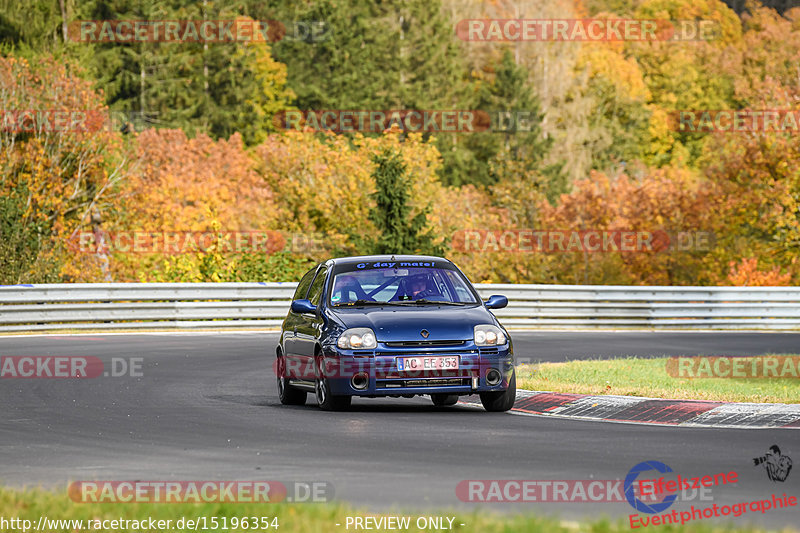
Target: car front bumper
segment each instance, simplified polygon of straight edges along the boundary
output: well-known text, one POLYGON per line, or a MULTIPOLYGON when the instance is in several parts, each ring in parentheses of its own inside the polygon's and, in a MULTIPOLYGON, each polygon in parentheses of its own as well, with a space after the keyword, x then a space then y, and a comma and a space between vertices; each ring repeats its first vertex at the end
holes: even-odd
POLYGON ((457 346, 404 347, 390 346, 380 342, 375 350, 341 350, 335 347, 329 347, 323 351, 323 365, 331 393, 335 395, 366 396, 396 396, 422 394, 453 394, 462 395, 485 392, 506 390, 514 370, 513 350, 509 343, 499 347, 478 347, 469 341, 457 346), (446 357, 459 356, 459 369, 404 371, 398 370, 398 358, 407 357, 446 357))

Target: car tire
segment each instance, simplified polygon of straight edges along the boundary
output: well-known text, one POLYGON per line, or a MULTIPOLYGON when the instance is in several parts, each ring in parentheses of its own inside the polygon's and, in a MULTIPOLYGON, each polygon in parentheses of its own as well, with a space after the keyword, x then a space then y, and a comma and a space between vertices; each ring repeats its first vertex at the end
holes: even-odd
POLYGON ((350 407, 352 398, 351 396, 337 396, 330 394, 330 391, 327 378, 322 378, 316 379, 315 386, 317 401, 320 408, 327 411, 340 411, 348 409, 350 407))
POLYGON ((431 399, 434 405, 438 407, 442 407, 455 405, 458 401, 459 396, 455 394, 436 393, 438 394, 431 394, 431 399))
POLYGON ((285 362, 283 357, 278 357, 277 366, 277 383, 280 402, 284 405, 305 405, 307 397, 307 392, 296 388, 290 384, 288 379, 285 376, 285 362))
POLYGON ((515 373, 513 370, 508 387, 505 391, 491 392, 484 392, 479 394, 481 402, 487 412, 502 412, 510 410, 513 406, 515 402, 516 392, 516 386, 515 373))
POLYGON ((320 357, 317 362, 318 376, 315 381, 315 392, 318 404, 321 409, 328 411, 341 411, 350 408, 352 396, 334 395, 331 394, 328 380, 323 373, 323 361, 320 357))

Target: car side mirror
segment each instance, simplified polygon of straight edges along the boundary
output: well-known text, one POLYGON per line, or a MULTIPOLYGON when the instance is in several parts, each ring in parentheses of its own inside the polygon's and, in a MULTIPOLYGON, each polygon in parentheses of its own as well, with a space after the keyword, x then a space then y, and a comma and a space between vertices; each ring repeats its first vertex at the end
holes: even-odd
POLYGON ((291 311, 298 314, 315 313, 317 308, 307 299, 299 299, 291 301, 291 311))
POLYGON ((486 308, 491 309, 498 309, 506 307, 508 304, 508 300, 506 296, 500 295, 491 295, 485 303, 486 308))

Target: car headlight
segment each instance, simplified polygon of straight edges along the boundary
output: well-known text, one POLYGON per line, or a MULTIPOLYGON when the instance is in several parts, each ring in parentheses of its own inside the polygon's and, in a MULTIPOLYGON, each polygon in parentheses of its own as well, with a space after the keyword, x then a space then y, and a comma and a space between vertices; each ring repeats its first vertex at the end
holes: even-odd
POLYGON ((498 346, 506 343, 506 336, 502 329, 496 326, 487 324, 483 325, 478 325, 474 327, 474 338, 476 346, 498 346))
POLYGON ((377 346, 376 338, 374 332, 369 328, 351 328, 344 331, 339 337, 337 341, 337 346, 341 349, 371 349, 377 346))

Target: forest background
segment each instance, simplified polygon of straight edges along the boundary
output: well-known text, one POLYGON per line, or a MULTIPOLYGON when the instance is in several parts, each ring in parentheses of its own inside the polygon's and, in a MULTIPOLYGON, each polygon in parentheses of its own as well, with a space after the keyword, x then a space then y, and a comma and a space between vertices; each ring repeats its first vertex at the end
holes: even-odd
POLYGON ((674 114, 682 110, 800 110, 800 9, 778 1, 766 6, 754 1, 726 4, 718 0, 303 0, 203 0, 0 0, 0 284, 117 281, 292 281, 313 264, 328 257, 378 252, 441 253, 455 261, 474 282, 684 285, 797 285, 800 280, 800 131, 688 132, 675 127, 674 114), (459 22, 472 19, 640 19, 714 21, 713 39, 681 41, 465 41, 455 32, 459 22), (496 117, 526 115, 529 124, 506 127, 503 131, 419 133, 400 131, 342 133, 286 130, 276 118, 291 110, 483 110, 496 117), (287 34, 272 42, 82 42, 70 38, 71 24, 84 20, 234 20, 281 20, 287 34), (519 250, 513 239, 527 231, 556 231, 566 235, 640 233, 669 236, 670 245, 651 250, 519 250), (208 247, 134 253, 121 247, 97 247, 99 238, 157 233, 216 236, 208 247), (14 128, 8 118, 23 111, 79 111, 103 118, 99 127, 83 131, 14 128), (268 235, 272 246, 253 251, 228 246, 226 235, 268 235), (465 236, 478 236, 469 248, 465 236))

